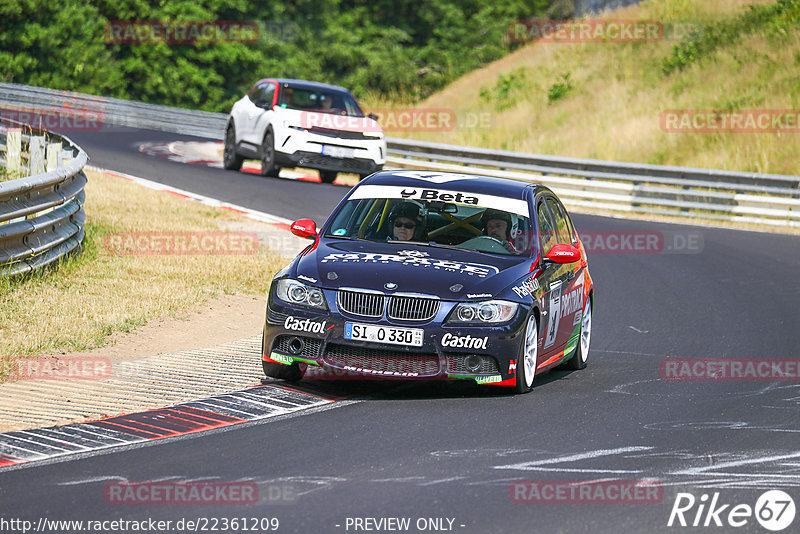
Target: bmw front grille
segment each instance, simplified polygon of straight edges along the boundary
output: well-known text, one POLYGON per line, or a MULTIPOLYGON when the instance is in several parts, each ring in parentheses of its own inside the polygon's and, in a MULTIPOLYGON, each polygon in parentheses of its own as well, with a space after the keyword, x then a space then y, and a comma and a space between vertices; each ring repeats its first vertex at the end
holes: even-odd
POLYGON ((381 318, 386 308, 388 318, 395 320, 420 321, 427 321, 433 319, 439 311, 440 302, 438 298, 425 295, 393 295, 387 296, 382 293, 348 289, 339 289, 337 297, 337 306, 344 312, 350 315, 373 318, 381 318))

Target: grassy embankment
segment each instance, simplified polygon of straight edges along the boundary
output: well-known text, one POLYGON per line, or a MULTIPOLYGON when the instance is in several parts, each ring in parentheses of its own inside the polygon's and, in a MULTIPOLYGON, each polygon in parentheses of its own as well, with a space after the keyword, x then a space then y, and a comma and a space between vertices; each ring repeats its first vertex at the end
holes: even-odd
POLYGON ((133 232, 219 232, 223 222, 243 220, 236 214, 148 189, 121 179, 89 171, 85 209, 87 220, 83 254, 64 261, 57 272, 47 271, 25 279, 0 279, 0 361, 61 351, 77 351, 101 346, 111 334, 117 331, 130 331, 156 317, 181 317, 200 304, 221 294, 249 293, 265 294, 273 274, 286 262, 261 248, 256 254, 232 255, 115 255, 105 244, 106 234, 133 232), (122 206, 118 201, 119 197, 126 200, 122 206))
MULTIPOLYGON (((449 143, 565 156, 782 174, 799 174, 800 133, 667 133, 660 128, 660 112, 667 110, 689 110, 800 109, 800 0, 667 0, 649 1, 610 13, 607 18, 651 20, 693 26, 700 30, 681 39, 672 38, 646 43, 607 42, 599 43, 535 42, 488 66, 468 74, 414 107, 454 109, 458 117, 489 116, 489 127, 459 128, 443 132, 393 132, 389 135, 449 143)), ((373 100, 366 107, 392 107, 391 103, 373 100)))

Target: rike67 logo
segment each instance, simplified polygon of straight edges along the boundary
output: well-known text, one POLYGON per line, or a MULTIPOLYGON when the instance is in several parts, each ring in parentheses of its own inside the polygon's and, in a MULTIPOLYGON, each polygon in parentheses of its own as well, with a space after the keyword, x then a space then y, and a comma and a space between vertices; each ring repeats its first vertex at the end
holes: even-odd
POLYGON ((760 526, 774 532, 782 531, 793 523, 796 512, 794 500, 786 492, 779 490, 769 490, 760 495, 753 506, 745 503, 734 504, 725 502, 717 491, 711 496, 703 493, 698 500, 692 493, 678 493, 668 519, 667 526, 720 527, 736 528, 754 525, 754 518, 760 526))

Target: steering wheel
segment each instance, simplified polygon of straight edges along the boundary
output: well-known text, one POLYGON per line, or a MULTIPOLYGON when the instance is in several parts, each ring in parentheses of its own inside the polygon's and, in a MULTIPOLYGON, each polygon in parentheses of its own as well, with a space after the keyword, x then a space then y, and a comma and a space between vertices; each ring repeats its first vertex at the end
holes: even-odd
POLYGON ((477 251, 503 253, 508 254, 509 252, 500 240, 490 236, 476 236, 458 245, 459 247, 472 249, 477 251))

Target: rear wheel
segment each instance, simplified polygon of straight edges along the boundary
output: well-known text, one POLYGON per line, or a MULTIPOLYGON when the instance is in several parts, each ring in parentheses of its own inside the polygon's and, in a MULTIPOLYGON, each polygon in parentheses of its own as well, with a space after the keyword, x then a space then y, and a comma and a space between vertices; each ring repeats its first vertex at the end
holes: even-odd
POLYGON ((535 372, 538 353, 538 328, 535 315, 531 314, 526 325, 525 330, 521 353, 517 363, 516 393, 527 393, 532 389, 535 372))
POLYGON ((587 297, 586 303, 582 314, 581 323, 581 329, 578 344, 575 350, 575 354, 566 362, 565 366, 567 369, 576 370, 584 369, 587 364, 588 355, 591 337, 592 317, 592 311, 591 298, 587 297))
POLYGON ((319 173, 322 183, 329 183, 327 184, 333 183, 337 175, 337 171, 324 171, 320 170, 319 173))
POLYGON ((261 170, 260 172, 262 176, 270 176, 274 177, 278 176, 280 168, 276 166, 275 161, 274 138, 273 130, 268 129, 264 138, 261 149, 261 170))
POLYGON ((235 132, 233 124, 230 124, 226 131, 223 155, 223 167, 227 170, 237 170, 241 169, 244 159, 236 153, 235 132))

